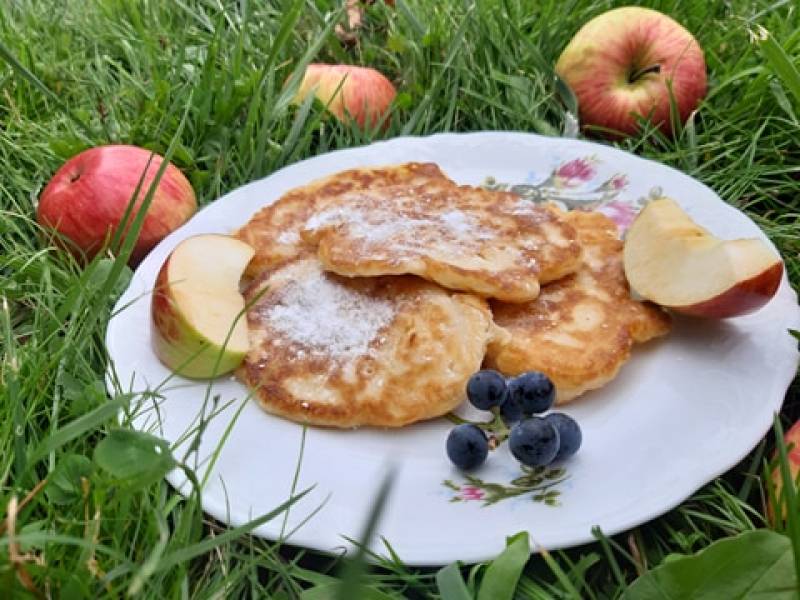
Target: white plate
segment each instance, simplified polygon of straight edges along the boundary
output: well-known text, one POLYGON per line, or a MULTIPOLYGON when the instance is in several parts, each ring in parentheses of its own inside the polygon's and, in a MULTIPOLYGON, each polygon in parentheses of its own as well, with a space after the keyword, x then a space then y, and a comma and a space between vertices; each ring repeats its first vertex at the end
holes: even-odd
MULTIPOLYGON (((490 559, 503 549, 505 536, 527 529, 534 544, 553 550, 590 541, 593 525, 610 535, 637 525, 672 509, 702 485, 731 468, 755 446, 769 428, 798 365, 797 343, 786 331, 800 326, 797 298, 785 278, 776 297, 756 314, 719 323, 677 320, 669 338, 638 349, 615 381, 565 409, 583 426, 584 446, 565 466, 567 478, 550 489, 558 494, 556 507, 534 498, 538 493, 524 493, 484 506, 487 490, 470 484, 447 461, 443 446, 450 424, 441 419, 398 430, 308 430, 296 488, 316 487, 292 508, 285 524, 282 516, 255 530, 271 540, 291 532, 288 542, 332 553, 348 546, 344 536, 357 538, 388 465, 397 465, 397 478, 378 530, 405 562, 412 565, 442 564, 458 559, 469 562, 490 559), (319 511, 297 530, 292 530, 319 507, 319 511)), ((177 242, 196 233, 230 232, 248 220, 253 212, 297 185, 346 168, 414 161, 434 161, 458 183, 480 184, 490 175, 500 182, 529 185, 518 190, 529 196, 556 195, 570 204, 592 205, 623 221, 631 217, 632 207, 659 190, 676 199, 694 219, 721 237, 765 236, 744 214, 724 203, 713 191, 680 172, 603 145, 520 133, 494 132, 394 139, 365 147, 334 152, 297 163, 223 196, 162 242, 141 264, 120 303, 107 331, 108 350, 119 380, 138 391, 160 387, 170 374, 150 350, 149 294, 160 266, 177 242)), ((210 394, 235 403, 209 422, 198 452, 202 472, 238 408, 243 408, 214 464, 202 497, 204 509, 216 518, 236 526, 273 509, 289 497, 301 447, 302 427, 267 414, 246 398, 246 389, 230 377, 212 384, 210 394)), ((175 444, 201 412, 209 385, 174 378, 159 390, 165 399, 135 420, 136 427, 155 432, 175 444)), ((522 473, 504 446, 475 475, 483 481, 507 486, 522 473)), ((183 475, 176 471, 168 479, 185 492, 183 475)), ((182 456, 187 443, 183 442, 175 455, 182 456)))

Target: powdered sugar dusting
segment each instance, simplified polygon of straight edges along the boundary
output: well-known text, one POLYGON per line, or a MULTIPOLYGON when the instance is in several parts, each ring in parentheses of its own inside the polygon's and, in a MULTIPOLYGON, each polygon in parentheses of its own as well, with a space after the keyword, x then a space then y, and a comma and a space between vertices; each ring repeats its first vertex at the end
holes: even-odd
POLYGON ((339 206, 330 208, 314 215, 307 222, 305 228, 311 231, 328 227, 345 226, 349 234, 370 244, 381 244, 389 241, 421 243, 427 247, 432 240, 442 244, 442 234, 461 244, 468 244, 476 240, 486 240, 492 237, 492 233, 482 228, 472 216, 458 209, 454 209, 438 214, 415 216, 382 207, 360 207, 356 206, 339 206))
POLYGON ((549 213, 541 206, 527 199, 520 198, 511 206, 510 214, 520 216, 525 216, 532 217, 538 220, 545 220, 549 217, 549 213))
POLYGON ((370 342, 375 339, 381 329, 390 323, 396 312, 391 302, 366 295, 338 283, 321 272, 316 272, 308 276, 290 282, 282 289, 279 302, 269 307, 264 314, 271 327, 291 341, 319 350, 332 357, 347 358, 368 354, 370 342))
POLYGON ((305 229, 310 230, 316 230, 334 224, 342 222, 352 222, 353 212, 347 208, 341 207, 334 207, 316 213, 309 218, 305 225, 305 229))
POLYGON ((450 231, 457 234, 462 235, 469 233, 474 227, 471 221, 462 211, 454 209, 444 213, 439 216, 439 219, 446 227, 450 231))
POLYGON ((281 244, 288 245, 294 245, 300 243, 300 236, 296 231, 288 230, 283 232, 277 236, 276 241, 281 244))

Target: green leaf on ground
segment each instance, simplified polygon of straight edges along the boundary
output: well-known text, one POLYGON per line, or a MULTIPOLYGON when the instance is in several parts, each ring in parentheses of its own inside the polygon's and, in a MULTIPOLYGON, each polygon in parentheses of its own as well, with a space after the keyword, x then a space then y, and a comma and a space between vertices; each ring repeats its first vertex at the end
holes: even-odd
POLYGON ((728 600, 756 598, 769 598, 773 600, 797 600, 797 578, 794 567, 790 538, 769 530, 755 530, 720 540, 694 555, 671 559, 641 576, 630 587, 623 596, 624 600, 658 599, 728 600))
POLYGON ((94 457, 95 463, 115 478, 125 482, 132 487, 144 487, 163 478, 176 464, 168 445, 164 440, 140 431, 117 429, 112 431, 96 447, 94 457))
MULTIPOLYGON (((343 583, 339 582, 331 583, 305 590, 300 597, 303 600, 335 600, 338 596, 343 583)), ((357 586, 357 596, 350 596, 361 600, 396 600, 397 597, 371 587, 361 586, 357 586)))
POLYGON ((78 500, 82 497, 82 488, 81 479, 90 477, 93 469, 93 464, 87 457, 76 454, 68 454, 61 458, 48 478, 48 482, 45 493, 49 501, 55 504, 68 504, 78 500))
POLYGON ((472 600, 473 597, 464 581, 457 563, 453 563, 439 570, 436 574, 436 581, 439 593, 441 596, 442 600, 472 600))
POLYGON ((530 555, 530 546, 527 532, 520 532, 508 538, 506 548, 488 567, 482 581, 477 600, 511 600, 523 569, 530 555))

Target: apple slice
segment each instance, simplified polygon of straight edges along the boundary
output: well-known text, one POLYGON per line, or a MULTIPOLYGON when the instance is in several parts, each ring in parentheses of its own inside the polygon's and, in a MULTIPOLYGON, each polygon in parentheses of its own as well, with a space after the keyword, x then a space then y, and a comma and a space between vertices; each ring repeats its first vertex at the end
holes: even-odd
POLYGON ((779 256, 761 239, 721 240, 695 223, 676 202, 668 198, 659 198, 648 203, 634 221, 626 235, 624 246, 624 270, 631 287, 641 296, 663 306, 688 315, 715 318, 726 318, 750 313, 765 305, 778 289, 783 274, 783 264, 779 256))
POLYGON ((166 366, 181 375, 191 378, 210 378, 232 371, 241 363, 248 350, 248 332, 243 311, 245 303, 239 288, 239 281, 246 266, 254 254, 252 247, 230 236, 214 234, 203 234, 186 239, 177 245, 160 269, 153 294, 151 309, 153 324, 152 342, 155 353, 166 366))

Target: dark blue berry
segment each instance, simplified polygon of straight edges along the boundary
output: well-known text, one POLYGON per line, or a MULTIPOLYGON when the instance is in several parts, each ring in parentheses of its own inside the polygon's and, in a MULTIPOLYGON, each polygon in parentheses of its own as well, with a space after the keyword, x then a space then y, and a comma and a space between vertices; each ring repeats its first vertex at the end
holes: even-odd
POLYGON ((492 370, 481 370, 472 375, 467 384, 467 396, 470 402, 477 408, 483 410, 488 410, 493 407, 502 405, 507 395, 507 389, 506 380, 499 372, 492 370))
POLYGON ((509 395, 521 408, 524 415, 529 415, 543 413, 551 408, 555 400, 555 388, 551 380, 543 372, 531 371, 522 374, 510 380, 508 384, 509 395))
POLYGON ((487 438, 483 430, 472 424, 459 424, 451 430, 446 441, 446 449, 448 457, 454 465, 464 470, 472 469, 482 464, 485 460, 488 454, 489 447, 487 438))
POLYGON ((559 434, 560 444, 559 450, 554 460, 560 460, 565 459, 575 454, 581 446, 582 438, 582 432, 577 422, 566 414, 560 413, 551 413, 546 416, 545 420, 555 427, 559 434))
POLYGON ((539 417, 529 417, 512 426, 509 438, 509 449, 516 459, 528 466, 546 466, 553 461, 559 450, 559 434, 555 427, 544 419, 539 417))
POLYGON ((500 407, 500 414, 504 422, 509 426, 521 420, 523 416, 522 408, 512 399, 510 395, 507 395, 505 400, 500 407))

